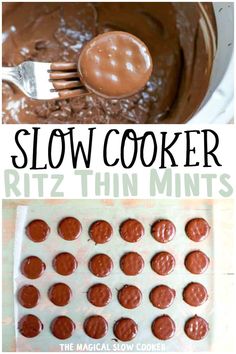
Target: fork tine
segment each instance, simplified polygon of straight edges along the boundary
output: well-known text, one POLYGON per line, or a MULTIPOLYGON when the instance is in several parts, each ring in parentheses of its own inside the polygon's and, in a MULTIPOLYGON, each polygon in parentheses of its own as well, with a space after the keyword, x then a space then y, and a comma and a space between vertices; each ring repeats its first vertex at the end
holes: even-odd
POLYGON ((80 80, 77 70, 76 64, 60 63, 50 63, 26 61, 11 69, 7 68, 9 70, 14 71, 14 81, 12 75, 8 74, 6 79, 14 84, 27 96, 31 98, 41 100, 62 99, 76 97, 80 95, 88 94, 88 91, 84 88, 82 83, 80 80), (52 68, 57 70, 52 70, 52 68))
POLYGON ((59 62, 55 63, 52 63, 50 69, 50 70, 61 71, 77 70, 77 64, 75 63, 59 62))
POLYGON ((50 72, 50 79, 55 80, 62 80, 66 79, 77 78, 78 80, 79 74, 78 72, 50 72))
POLYGON ((66 90, 58 91, 59 96, 63 99, 76 97, 87 94, 89 93, 85 90, 83 89, 75 89, 73 90, 66 90))
POLYGON ((80 87, 82 86, 82 83, 78 80, 69 81, 63 80, 55 80, 54 82, 53 80, 53 85, 56 90, 61 90, 73 88, 80 87))

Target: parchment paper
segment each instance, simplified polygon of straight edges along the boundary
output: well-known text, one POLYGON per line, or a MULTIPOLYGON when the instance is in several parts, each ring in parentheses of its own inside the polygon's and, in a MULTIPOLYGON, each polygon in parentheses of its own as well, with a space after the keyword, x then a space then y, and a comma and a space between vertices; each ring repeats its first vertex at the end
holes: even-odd
POLYGON ((22 206, 18 207, 16 225, 14 261, 15 322, 16 351, 59 351, 66 349, 59 344, 72 344, 69 350, 80 351, 142 351, 210 351, 215 331, 214 308, 217 264, 214 258, 216 243, 214 236, 214 225, 220 215, 215 215, 213 206, 200 209, 192 209, 190 200, 185 207, 177 201, 172 206, 156 208, 145 206, 137 208, 124 208, 113 206, 100 209, 91 208, 79 209, 75 207, 51 206, 40 207, 22 206), (191 281, 199 281, 208 289, 209 299, 205 304, 197 308, 189 306, 182 299, 183 288, 191 281), (176 297, 172 306, 164 310, 157 309, 149 302, 149 294, 152 288, 159 284, 165 284, 176 290, 176 297), (176 236, 172 241, 166 244, 161 244, 154 240, 150 233, 151 223, 160 218, 168 218, 176 225, 176 236), (176 323, 176 333, 172 339, 165 341, 161 341, 154 337, 151 331, 152 320, 163 314, 169 314, 176 323), (211 226, 211 232, 207 239, 199 243, 192 242, 185 234, 185 225, 188 220, 195 217, 204 217, 211 226), (126 284, 132 284, 138 286, 142 292, 143 298, 142 304, 135 309, 129 310, 122 307, 117 300, 117 290, 126 284), (208 336, 200 341, 193 341, 184 334, 184 325, 187 319, 196 314, 202 316, 208 321, 210 328, 208 336), (126 218, 137 218, 145 226, 145 236, 138 242, 133 244, 124 241, 119 234, 119 226, 126 218), (184 258, 190 251, 199 249, 207 254, 211 261, 208 270, 202 275, 193 275, 186 270, 184 264, 184 258), (104 316, 108 322, 109 327, 108 334, 98 341, 88 337, 83 330, 83 322, 88 316, 98 314, 104 316), (136 338, 126 343, 114 340, 113 325, 120 317, 129 317, 135 320, 139 328, 136 338), (127 276, 120 270, 119 261, 122 255, 129 251, 136 251, 143 255, 145 266, 142 273, 133 277, 127 276), (90 286, 99 282, 105 283, 111 288, 113 296, 109 306, 98 308, 89 303, 86 296, 86 292, 90 286), (82 224, 83 230, 78 240, 71 241, 65 241, 57 235, 57 226, 59 221, 66 216, 73 216, 79 219, 82 224), (114 268, 111 274, 104 278, 98 278, 91 274, 87 266, 90 258, 96 253, 106 253, 110 255, 114 264, 114 268), (108 220, 113 227, 114 233, 110 242, 102 245, 97 245, 89 239, 88 230, 91 223, 100 219, 108 220), (150 261, 154 254, 163 250, 172 253, 176 260, 175 270, 167 276, 159 276, 151 270, 150 261), (67 315, 76 323, 76 329, 73 336, 67 340, 63 341, 56 338, 50 333, 50 323, 58 315, 67 315), (66 250, 72 254, 78 259, 78 267, 75 273, 70 276, 62 276, 56 273, 52 267, 52 261, 55 255, 66 250), (46 271, 39 279, 31 280, 24 277, 20 272, 19 267, 22 260, 29 255, 35 255, 41 258, 46 264, 46 271), (36 337, 31 339, 23 337, 18 331, 17 324, 21 316, 32 313, 39 317, 44 325, 44 330, 36 337), (64 307, 57 307, 50 302, 47 296, 48 289, 56 282, 64 282, 71 287, 73 294, 72 302, 64 307), (41 243, 33 243, 25 234, 25 227, 32 219, 44 219, 51 228, 51 232, 47 240, 41 243), (25 284, 33 284, 40 290, 41 298, 38 306, 31 309, 25 309, 18 302, 16 298, 17 289, 25 284))

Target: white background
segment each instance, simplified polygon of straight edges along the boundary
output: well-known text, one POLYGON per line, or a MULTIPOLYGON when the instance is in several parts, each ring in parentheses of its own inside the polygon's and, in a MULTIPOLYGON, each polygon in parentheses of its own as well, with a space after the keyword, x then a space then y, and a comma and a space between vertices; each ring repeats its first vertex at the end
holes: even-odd
MULTIPOLYGON (((218 175, 214 182, 212 198, 220 198, 219 190, 222 186, 218 177, 223 174, 231 175, 230 184, 235 185, 235 157, 236 147, 234 126, 228 125, 161 125, 118 126, 108 125, 79 125, 74 128, 74 145, 79 140, 83 141, 86 152, 90 128, 95 127, 92 148, 91 169, 94 175, 97 172, 110 172, 111 177, 117 172, 120 176, 124 173, 132 174, 138 173, 138 195, 133 198, 150 198, 149 181, 150 169, 157 169, 159 174, 163 174, 165 170, 159 170, 160 164, 161 137, 160 132, 167 131, 167 141, 171 143, 175 132, 183 132, 177 142, 171 150, 179 167, 172 168, 172 175, 180 174, 180 180, 185 173, 209 174, 214 173, 218 175), (111 161, 120 156, 120 146, 123 133, 126 129, 134 129, 138 137, 143 135, 145 131, 153 131, 157 139, 158 150, 156 162, 149 168, 142 166, 138 153, 136 162, 132 169, 124 169, 120 163, 114 167, 106 167, 102 156, 104 140, 107 131, 114 128, 119 130, 120 135, 112 134, 109 141, 109 160, 111 161), (192 162, 199 161, 200 167, 183 167, 186 156, 186 139, 184 130, 197 130, 212 129, 219 135, 219 147, 215 153, 222 167, 215 166, 214 162, 210 156, 213 167, 203 168, 203 134, 193 133, 191 137, 191 146, 196 148, 196 154, 192 153, 192 162)), ((11 155, 19 155, 18 164, 23 163, 22 155, 15 143, 14 136, 18 129, 26 129, 32 133, 28 136, 21 136, 20 140, 28 156, 29 163, 25 169, 16 169, 20 176, 19 185, 21 192, 18 198, 28 197, 33 198, 50 198, 52 188, 55 183, 55 179, 51 179, 52 174, 64 174, 64 181, 58 190, 64 192, 63 198, 79 198, 83 197, 81 189, 80 177, 74 175, 74 171, 71 162, 71 157, 69 137, 66 137, 66 152, 64 161, 61 168, 55 169, 48 168, 44 170, 30 170, 32 157, 33 127, 29 125, 13 126, 6 125, 2 127, 0 140, 1 144, 2 176, 2 182, 4 170, 13 168, 11 155), (37 180, 33 175, 43 173, 49 176, 45 179, 43 195, 39 196, 37 180), (30 190, 28 194, 24 192, 25 174, 30 180, 30 190)), ((49 136, 52 130, 58 128, 66 132, 71 125, 54 126, 50 125, 43 125, 40 130, 38 140, 38 165, 42 166, 48 162, 47 154, 49 136)), ((94 178, 89 176, 88 198, 114 198, 111 178, 110 191, 106 192, 103 187, 99 196, 95 196, 94 178)), ((149 161, 153 146, 150 139, 146 139, 145 153, 149 161)), ((53 148, 56 162, 60 147, 60 139, 54 139, 53 148)), ((199 196, 193 197, 206 198, 206 181, 202 180, 199 196)), ((126 151, 127 161, 133 150, 132 144, 127 142, 126 151)), ((87 170, 80 155, 77 170, 87 170)), ((5 199, 5 185, 1 182, 1 196, 5 199)), ((161 194, 155 197, 176 197, 174 189, 172 195, 161 194)), ((122 188, 120 188, 119 199, 124 197, 122 188)), ((178 197, 185 197, 184 188, 178 197)), ((214 138, 208 145, 213 146, 214 138)), ((166 161, 170 163, 168 155, 166 161)), ((17 198, 11 194, 10 198, 17 198)))

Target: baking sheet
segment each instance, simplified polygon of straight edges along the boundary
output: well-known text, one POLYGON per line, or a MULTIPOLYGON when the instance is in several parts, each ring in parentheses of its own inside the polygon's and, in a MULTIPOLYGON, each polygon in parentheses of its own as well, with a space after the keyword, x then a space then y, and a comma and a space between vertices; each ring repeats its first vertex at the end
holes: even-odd
POLYGON ((17 208, 14 261, 15 322, 16 346, 16 351, 58 351, 65 350, 64 344, 72 344, 69 350, 83 351, 210 351, 214 335, 215 298, 214 294, 216 267, 214 260, 214 250, 216 246, 216 241, 214 237, 214 223, 219 215, 215 217, 214 208, 209 206, 198 209, 191 209, 190 201, 184 208, 177 200, 172 206, 155 208, 145 206, 137 208, 126 208, 115 206, 101 208, 78 208, 69 206, 41 207, 21 206, 17 208), (205 304, 196 308, 190 306, 182 300, 182 290, 190 281, 199 281, 208 289, 209 299, 205 304), (176 297, 172 307, 163 310, 153 307, 149 300, 149 294, 152 288, 159 284, 165 284, 176 290, 176 297), (193 217, 204 217, 212 227, 209 237, 200 243, 196 243, 188 239, 184 231, 186 222, 193 217), (150 233, 151 223, 160 218, 168 218, 176 225, 176 236, 170 243, 162 244, 155 241, 150 233), (207 254, 211 261, 209 268, 203 275, 194 275, 185 270, 184 261, 186 254, 195 249, 200 249, 207 254), (154 319, 163 314, 169 314, 176 323, 176 333, 172 339, 165 341, 161 341, 154 337, 151 331, 151 324, 154 319), (128 277, 120 270, 119 261, 122 255, 129 251, 136 251, 143 255, 145 263, 144 271, 137 276, 128 277), (143 298, 142 304, 135 309, 129 310, 122 307, 117 300, 117 290, 126 284, 132 284, 138 286, 142 292, 143 298), (208 321, 210 328, 208 336, 200 341, 193 341, 184 334, 184 325, 187 319, 196 314, 202 316, 208 321), (145 236, 138 242, 133 244, 125 242, 119 235, 119 226, 126 218, 135 218, 143 223, 145 230, 145 236), (110 255, 115 265, 111 275, 104 278, 98 278, 91 274, 87 265, 90 258, 96 253, 106 253, 110 255), (113 325, 120 317, 129 317, 135 320, 139 328, 136 338, 126 343, 114 340, 113 325), (150 261, 154 254, 163 250, 172 253, 176 260, 176 266, 174 272, 164 277, 159 276, 150 268, 150 261), (86 296, 87 288, 98 282, 105 283, 110 287, 113 295, 112 300, 106 307, 98 308, 89 303, 86 296), (83 330, 83 322, 89 316, 94 314, 103 315, 108 322, 109 328, 108 333, 104 338, 97 340, 88 337, 83 330), (39 336, 31 339, 23 337, 17 330, 17 322, 23 315, 33 313, 40 318, 44 325, 44 329, 39 336), (74 216, 81 221, 83 229, 79 239, 72 241, 65 241, 57 235, 57 226, 60 220, 67 216, 74 216), (114 233, 110 242, 100 245, 96 245, 89 239, 88 230, 91 223, 99 219, 104 219, 111 223, 114 233), (50 323, 57 315, 67 315, 76 323, 76 329, 72 337, 63 341, 56 338, 50 333, 50 323), (70 276, 64 277, 56 273, 52 267, 52 261, 55 255, 64 251, 72 253, 78 259, 78 269, 70 276), (50 286, 56 282, 64 282, 72 288, 73 298, 69 305, 60 308, 52 304, 47 297, 47 292, 50 286), (47 267, 44 273, 39 279, 31 280, 24 277, 19 270, 20 263, 26 256, 35 255, 39 257, 45 262, 47 267), (40 290, 41 296, 39 305, 32 309, 25 309, 16 301, 16 292, 23 284, 33 284, 40 290), (34 243, 25 236, 25 227, 32 219, 43 219, 50 225, 51 232, 47 240, 41 243, 34 243))

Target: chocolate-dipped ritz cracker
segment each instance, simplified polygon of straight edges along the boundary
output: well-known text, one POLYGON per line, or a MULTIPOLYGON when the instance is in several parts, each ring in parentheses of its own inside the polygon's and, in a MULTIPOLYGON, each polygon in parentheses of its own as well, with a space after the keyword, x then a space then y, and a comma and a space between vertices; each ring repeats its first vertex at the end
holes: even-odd
POLYGON ((127 32, 121 31, 109 31, 97 36, 87 43, 80 55, 78 61, 78 70, 81 80, 88 90, 102 97, 118 99, 131 96, 143 89, 150 77, 152 72, 152 61, 151 56, 147 47, 139 38, 127 32))
POLYGON ((50 232, 50 228, 47 223, 44 220, 36 219, 34 220, 33 220, 27 225, 26 229, 26 233, 29 239, 33 241, 34 242, 41 242, 45 241, 48 236, 50 232))
POLYGON ((194 316, 190 318, 186 321, 184 329, 186 334, 190 339, 195 340, 200 340, 204 339, 207 335, 209 330, 209 325, 207 321, 201 317, 197 315, 194 316))
POLYGON ((196 307, 201 305, 206 302, 208 298, 208 294, 206 289, 201 283, 195 282, 191 282, 184 288, 183 293, 183 300, 188 304, 196 307))
POLYGON ((138 220, 134 219, 129 219, 125 221, 120 225, 120 234, 123 239, 128 242, 133 243, 137 242, 138 241, 143 237, 144 233, 144 228, 142 224, 138 220))
POLYGON ((18 290, 17 294, 17 298, 19 302, 23 307, 28 308, 32 308, 36 306, 39 302, 40 297, 40 293, 38 289, 35 286, 31 285, 24 285, 18 290))
POLYGON ((67 305, 70 301, 72 297, 72 293, 71 289, 67 284, 63 283, 57 283, 55 284, 54 284, 49 288, 48 295, 49 298, 52 303, 57 306, 63 306, 67 305))
POLYGON ((77 218, 73 217, 67 217, 63 219, 62 219, 59 224, 58 227, 58 234, 64 239, 70 241, 72 241, 76 239, 80 236, 82 229, 81 223, 80 222, 77 218))
POLYGON ((187 235, 192 241, 197 242, 203 241, 208 236, 210 231, 210 227, 208 223, 205 219, 201 218, 196 218, 188 221, 187 225, 186 223, 185 231, 187 235))
POLYGON ((130 341, 134 338, 135 338, 138 332, 138 326, 135 322, 135 321, 130 318, 122 318, 118 320, 117 320, 115 324, 114 323, 113 331, 115 335, 119 340, 124 341, 130 341))
POLYGON ((137 275, 141 273, 144 267, 144 261, 142 257, 139 253, 135 252, 128 252, 121 257, 120 262, 120 267, 121 269, 124 273, 125 274, 129 276, 133 276, 137 275))
POLYGON ((76 327, 75 324, 69 317, 65 316, 57 316, 51 323, 51 324, 50 328, 53 335, 57 338, 63 340, 70 338, 73 334, 74 331, 76 327))
POLYGON ((169 274, 174 270, 175 266, 175 259, 173 255, 168 252, 164 251, 162 251, 153 256, 153 257, 151 260, 151 266, 153 270, 154 271, 158 274, 164 276, 169 274))
POLYGON ((96 244, 102 244, 108 242, 111 238, 113 233, 113 229, 112 227, 107 221, 103 220, 99 220, 92 223, 92 224, 89 229, 89 233, 90 237, 95 243, 96 244))
POLYGON ((163 219, 161 219, 154 222, 151 228, 151 233, 154 239, 159 242, 162 243, 167 243, 171 241, 174 238, 176 231, 175 225, 169 220, 163 219))
POLYGON ((141 304, 142 298, 142 293, 138 287, 133 285, 124 285, 118 292, 118 299, 120 304, 124 307, 128 309, 133 309, 137 307, 141 304))
POLYGON ((18 329, 21 334, 22 335, 27 338, 33 338, 39 335, 41 331, 42 331, 44 327, 42 323, 38 317, 32 314, 28 314, 28 315, 23 316, 18 323, 18 329))
POLYGON ((108 255, 104 254, 95 254, 89 261, 89 265, 88 263, 89 269, 95 276, 100 277, 104 277, 108 276, 111 272, 113 268, 113 262, 111 258, 108 255))
POLYGON ((30 257, 26 257, 21 263, 20 270, 21 268, 21 273, 26 277, 30 279, 36 279, 42 276, 46 268, 46 267, 45 263, 38 257, 36 256, 28 256, 30 257))
POLYGON ((104 317, 102 316, 96 315, 95 315, 88 317, 84 322, 83 327, 86 334, 90 337, 94 339, 98 339, 102 338, 107 334, 108 328, 108 324, 104 317))
POLYGON ((159 285, 157 286, 151 290, 150 295, 149 297, 151 302, 153 305, 154 306, 160 309, 164 309, 170 307, 172 304, 175 298, 176 293, 174 289, 172 289, 166 285, 159 285))
POLYGON ((67 252, 62 252, 54 257, 53 262, 52 262, 54 270, 59 274, 65 276, 71 275, 77 269, 78 263, 75 257, 71 254, 67 252))
POLYGON ((193 274, 201 274, 205 272, 208 268, 210 261, 206 254, 199 250, 195 250, 197 251, 193 251, 186 255, 184 263, 186 268, 186 269, 193 274))
POLYGON ((158 317, 153 321, 152 326, 152 331, 155 337, 156 337, 161 340, 167 340, 173 337, 175 333, 175 329, 176 329, 175 323, 170 316, 166 315, 163 315, 158 317))
POLYGON ((111 300, 112 296, 111 290, 110 289, 107 285, 99 283, 97 284, 95 284, 88 289, 87 296, 88 301, 92 304, 97 307, 102 307, 108 305, 111 300))

